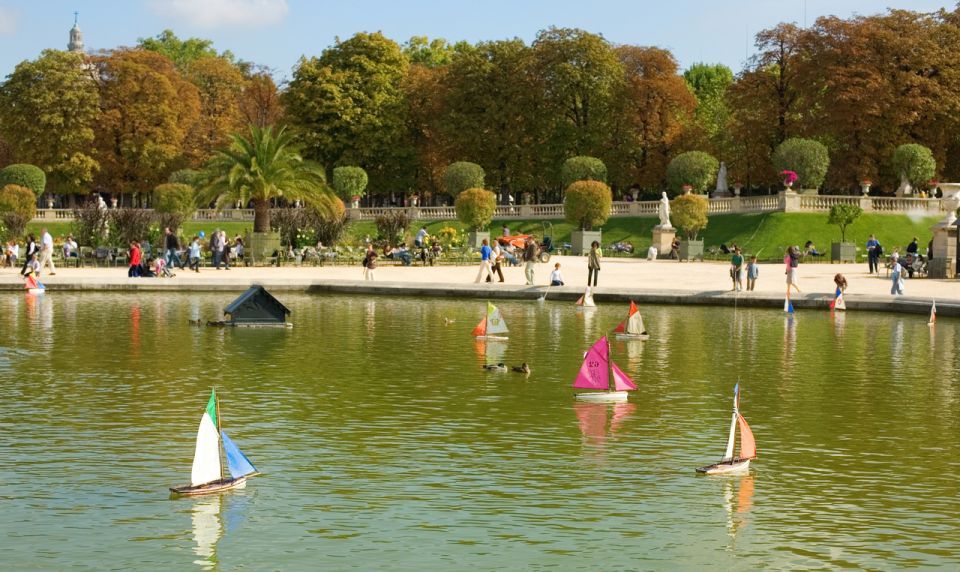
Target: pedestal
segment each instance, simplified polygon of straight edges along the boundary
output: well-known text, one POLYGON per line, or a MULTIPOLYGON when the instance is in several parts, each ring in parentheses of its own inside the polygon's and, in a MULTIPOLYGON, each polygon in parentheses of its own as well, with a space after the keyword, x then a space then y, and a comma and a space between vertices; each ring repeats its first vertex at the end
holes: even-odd
POLYGON ((936 265, 931 265, 930 278, 953 278, 953 276, 935 276, 934 267, 944 268, 943 273, 948 267, 954 273, 957 268, 957 225, 948 225, 942 222, 931 227, 933 234, 933 259, 945 259, 945 261, 936 265))
POLYGON ((671 250, 673 241, 676 235, 676 229, 673 227, 665 227, 658 225, 653 228, 652 234, 653 236, 653 245, 657 250, 660 257, 669 257, 671 250))

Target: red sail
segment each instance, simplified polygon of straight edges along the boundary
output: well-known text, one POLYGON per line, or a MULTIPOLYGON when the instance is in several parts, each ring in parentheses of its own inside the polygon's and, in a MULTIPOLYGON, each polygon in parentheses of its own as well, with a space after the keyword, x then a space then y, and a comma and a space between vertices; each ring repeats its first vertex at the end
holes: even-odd
POLYGON ((755 439, 752 431, 742 415, 738 415, 737 419, 740 432, 740 448, 739 459, 751 459, 756 458, 757 454, 755 439))
POLYGON ((484 336, 486 333, 486 315, 475 328, 472 333, 473 336, 484 336))

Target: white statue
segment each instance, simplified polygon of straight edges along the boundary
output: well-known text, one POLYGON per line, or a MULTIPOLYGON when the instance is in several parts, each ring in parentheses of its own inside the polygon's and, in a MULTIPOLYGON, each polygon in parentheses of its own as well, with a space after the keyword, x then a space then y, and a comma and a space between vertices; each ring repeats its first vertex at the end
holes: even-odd
POLYGON ((670 207, 668 198, 666 192, 663 192, 658 211, 660 222, 660 226, 664 228, 672 228, 669 217, 670 213, 670 207))
POLYGON ((896 192, 896 196, 901 197, 905 196, 912 195, 912 187, 907 179, 905 174, 901 174, 901 182, 899 187, 896 192))
POLYGON ((722 195, 726 194, 728 190, 727 175, 727 169, 724 162, 721 161, 719 171, 717 176, 716 191, 717 193, 722 195))

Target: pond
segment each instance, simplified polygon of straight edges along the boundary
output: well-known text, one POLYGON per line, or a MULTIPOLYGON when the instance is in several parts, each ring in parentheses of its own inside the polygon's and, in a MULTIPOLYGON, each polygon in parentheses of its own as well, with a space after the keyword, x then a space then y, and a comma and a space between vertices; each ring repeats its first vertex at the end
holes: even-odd
POLYGON ((189 319, 216 319, 235 294, 56 293, 37 298, 16 294, 0 295, 0 489, 4 517, 0 523, 0 551, 7 569, 284 570, 614 569, 957 566, 960 562, 960 500, 955 476, 960 472, 960 321, 944 319, 930 329, 923 316, 802 311, 793 320, 774 310, 641 306, 651 340, 612 343, 613 358, 640 386, 627 405, 577 404, 571 386, 585 350, 626 315, 626 307, 613 304, 578 312, 571 303, 505 302, 499 304, 510 329, 509 342, 477 343, 469 334, 484 312, 484 301, 277 293, 292 312, 290 330, 191 327, 189 319), (197 427, 212 385, 221 397, 221 423, 262 473, 241 489, 209 497, 171 499, 166 487, 188 483, 197 427), (720 459, 726 441, 733 387, 740 380, 742 412, 756 435, 759 453, 748 476, 700 477, 693 469, 720 459), (485 362, 530 363, 531 375, 484 372, 485 362))

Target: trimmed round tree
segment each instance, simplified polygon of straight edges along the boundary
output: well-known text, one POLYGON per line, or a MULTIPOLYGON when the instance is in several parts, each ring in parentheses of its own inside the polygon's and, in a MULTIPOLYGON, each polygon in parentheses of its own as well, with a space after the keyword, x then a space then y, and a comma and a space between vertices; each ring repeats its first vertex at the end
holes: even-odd
POLYGON ((708 153, 700 151, 690 151, 678 155, 672 159, 668 165, 666 174, 668 186, 673 196, 683 194, 685 186, 689 186, 695 193, 704 193, 715 180, 719 169, 719 161, 708 153))
POLYGON ((36 197, 40 197, 44 193, 46 182, 46 176, 43 170, 31 164, 12 164, 0 169, 0 188, 10 185, 15 185, 28 188, 34 193, 36 197))
POLYGON ((344 201, 351 201, 354 196, 359 197, 363 196, 368 183, 368 176, 365 170, 360 167, 354 166, 343 166, 336 167, 333 171, 332 185, 337 195, 344 201))
POLYGON ((778 145, 773 155, 773 164, 777 173, 781 173, 786 170, 796 172, 798 185, 802 189, 815 189, 820 187, 824 182, 830 163, 829 154, 827 148, 819 142, 811 139, 791 138, 778 145))
POLYGON ((485 174, 483 168, 479 165, 469 162, 455 162, 446 167, 443 174, 443 183, 445 191, 456 200, 459 194, 469 189, 482 189, 484 185, 485 174))
POLYGON ((924 186, 935 176, 936 168, 936 162, 931 150, 923 145, 915 144, 905 144, 897 147, 893 155, 892 161, 894 170, 898 177, 905 177, 912 186, 916 188, 924 186))
POLYGON ((590 180, 581 180, 573 183, 566 188, 564 200, 564 211, 566 220, 575 225, 581 230, 589 231, 595 226, 601 225, 609 218, 612 206, 612 193, 609 187, 603 182, 590 180))
POLYGON ((481 231, 489 225, 493 218, 496 207, 496 197, 494 193, 481 188, 470 188, 459 193, 455 201, 455 208, 458 219, 469 229, 473 231, 481 231))
POLYGON ((153 190, 152 203, 155 211, 159 216, 161 227, 170 227, 172 231, 176 232, 186 218, 193 214, 196 209, 194 198, 195 194, 194 188, 187 184, 168 183, 159 185, 153 190))
POLYGON ((561 178, 563 187, 567 189, 573 182, 588 180, 597 181, 607 183, 607 169, 604 163, 598 158, 587 156, 576 156, 568 159, 563 163, 561 170, 561 178))
POLYGON ((9 238, 20 238, 28 222, 36 216, 36 196, 30 188, 18 185, 9 184, 0 188, 0 216, 9 238))
POLYGON ((707 198, 701 195, 689 194, 683 194, 671 200, 671 221, 678 228, 683 231, 688 240, 696 240, 698 233, 703 229, 707 227, 709 202, 707 198))

